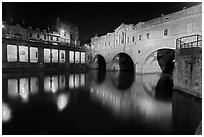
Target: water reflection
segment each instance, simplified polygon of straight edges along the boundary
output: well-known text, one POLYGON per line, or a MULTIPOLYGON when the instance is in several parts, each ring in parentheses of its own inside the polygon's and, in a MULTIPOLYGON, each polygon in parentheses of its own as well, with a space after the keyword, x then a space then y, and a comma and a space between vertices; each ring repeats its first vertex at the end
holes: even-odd
POLYGON ((13 98, 17 98, 18 96, 18 83, 17 79, 9 79, 8 82, 8 93, 9 97, 13 98))
POLYGON ((164 78, 159 75, 136 75, 134 80, 134 76, 129 76, 132 74, 124 74, 127 72, 107 72, 106 78, 102 84, 98 84, 92 81, 92 90, 91 94, 94 99, 101 102, 103 106, 112 109, 113 113, 121 118, 139 120, 145 123, 153 124, 157 123, 161 128, 165 128, 167 130, 171 130, 172 110, 172 102, 167 101, 163 101, 157 100, 154 96, 156 87, 158 82, 160 78, 164 78), (120 82, 124 87, 118 87, 120 82))
POLYGON ((113 71, 115 72, 111 72, 111 78, 113 85, 117 88, 121 90, 125 90, 129 88, 130 88, 133 83, 134 77, 135 76, 130 73, 117 71, 113 71))
POLYGON ((25 78, 13 79, 8 79, 8 96, 11 98, 18 98, 20 95, 20 99, 21 98, 23 102, 27 102, 29 99, 29 94, 36 94, 38 91, 38 81, 37 77, 33 77, 29 78, 25 78), (30 84, 29 82, 30 80, 30 84))
POLYGON ((11 118, 11 110, 9 106, 7 106, 9 105, 3 102, 2 105, 2 121, 3 123, 8 122, 11 118))
POLYGON ((26 102, 28 101, 29 92, 28 85, 28 78, 21 78, 20 81, 20 87, 19 85, 20 89, 19 94, 23 101, 26 102))
POLYGON ((8 133, 14 133, 16 132, 21 134, 28 133, 37 133, 43 130, 50 134, 84 134, 82 133, 89 134, 118 134, 123 131, 128 134, 149 134, 153 133, 166 134, 194 134, 195 130, 201 119, 202 109, 201 100, 198 99, 189 95, 183 95, 183 93, 172 91, 172 75, 158 74, 134 75, 124 72, 113 72, 91 71, 87 73, 71 73, 45 72, 34 75, 35 74, 18 74, 14 76, 10 74, 3 77, 3 90, 2 119, 4 127, 8 133), (59 126, 59 123, 63 123, 63 126, 59 126), (15 126, 15 132, 12 130, 15 126), (72 126, 77 123, 77 126, 72 126), (6 129, 12 129, 9 131, 6 129), (18 126, 20 123, 21 127, 18 126))
POLYGON ((71 94, 67 94, 64 93, 60 94, 57 98, 57 103, 58 111, 61 111, 65 109, 69 101, 70 95, 71 94))

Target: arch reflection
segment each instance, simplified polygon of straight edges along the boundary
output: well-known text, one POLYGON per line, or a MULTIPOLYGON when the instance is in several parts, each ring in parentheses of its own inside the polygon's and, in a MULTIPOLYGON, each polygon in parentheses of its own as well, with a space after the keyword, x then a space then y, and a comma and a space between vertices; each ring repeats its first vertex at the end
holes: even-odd
POLYGON ((113 71, 115 72, 111 72, 111 78, 113 85, 117 88, 121 90, 125 90, 131 87, 133 83, 134 78, 134 74, 125 72, 123 71, 113 71))
POLYGON ((120 84, 120 80, 118 79, 122 78, 121 83, 127 81, 127 77, 130 75, 124 76, 120 76, 120 73, 115 73, 107 72, 107 74, 105 80, 102 84, 92 83, 92 90, 91 94, 92 98, 96 101, 101 102, 102 106, 106 107, 112 110, 113 114, 117 115, 115 116, 120 116, 120 118, 130 119, 130 118, 154 125, 156 121, 161 128, 165 128, 167 130, 171 130, 172 110, 172 102, 168 101, 164 101, 158 100, 155 96, 155 90, 157 86, 158 82, 160 78, 160 75, 155 74, 147 75, 136 75, 134 81, 132 77, 130 81, 130 82, 129 87, 122 90, 126 92, 121 92, 121 89, 117 87, 117 84, 120 84))

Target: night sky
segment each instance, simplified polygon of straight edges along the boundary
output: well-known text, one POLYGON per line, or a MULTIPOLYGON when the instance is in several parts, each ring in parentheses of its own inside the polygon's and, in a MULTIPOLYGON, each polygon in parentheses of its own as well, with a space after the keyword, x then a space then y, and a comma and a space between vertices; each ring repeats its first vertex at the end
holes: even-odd
POLYGON ((82 3, 78 2, 74 3, 68 2, 27 2, 29 3, 21 2, 14 3, 8 2, 3 2, 2 5, 3 6, 2 11, 3 9, 2 17, 4 21, 9 21, 12 16, 13 22, 21 24, 24 19, 26 25, 36 27, 42 28, 47 28, 48 24, 50 25, 56 22, 57 16, 62 20, 70 22, 76 24, 79 29, 80 40, 83 41, 87 40, 94 36, 95 34, 102 35, 106 34, 108 32, 113 32, 119 25, 123 23, 128 24, 137 24, 138 22, 151 20, 151 19, 162 16, 160 14, 168 14, 180 10, 184 7, 190 7, 199 4, 194 2, 192 3, 187 3, 181 2, 183 3, 163 2, 165 3, 151 2, 153 3, 147 2, 142 3, 140 2, 97 2, 93 3, 89 2, 82 3))

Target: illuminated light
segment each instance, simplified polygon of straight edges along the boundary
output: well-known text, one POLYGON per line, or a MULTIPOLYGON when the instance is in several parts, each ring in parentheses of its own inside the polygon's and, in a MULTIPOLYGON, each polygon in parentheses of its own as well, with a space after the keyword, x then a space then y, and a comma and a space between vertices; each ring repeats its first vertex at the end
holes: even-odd
POLYGON ((65 32, 65 30, 64 29, 60 29, 60 34, 64 34, 65 32))
POLYGON ((62 94, 58 96, 57 103, 58 111, 60 111, 64 110, 68 103, 70 95, 68 94, 69 95, 62 94))
POLYGON ((38 79, 36 77, 32 77, 31 79, 30 77, 30 91, 32 94, 36 94, 38 91, 38 79))
POLYGON ((8 93, 9 97, 15 97, 13 98, 18 97, 18 90, 17 79, 9 79, 8 82, 8 93))
POLYGON ((59 45, 56 43, 51 43, 54 45, 59 45))
POLYGON ((23 101, 27 102, 28 100, 29 91, 28 90, 28 79, 27 78, 24 78, 20 79, 20 90, 19 94, 23 100, 23 101))
POLYGON ((52 78, 48 77, 44 77, 44 91, 49 92, 50 90, 51 85, 50 84, 50 79, 52 78))
POLYGON ((94 90, 91 86, 90 92, 91 91, 92 94, 94 90))
POLYGON ((79 74, 75 74, 75 88, 78 88, 79 86, 79 74))
POLYGON ((2 103, 2 121, 4 122, 8 122, 11 118, 11 110, 7 104, 6 103, 2 103))
POLYGON ((85 74, 81 74, 80 77, 80 82, 81 86, 84 86, 85 84, 85 74))
POLYGON ((60 81, 59 79, 59 89, 62 89, 60 90, 65 89, 65 77, 66 76, 63 75, 59 76, 60 81))
POLYGON ((69 88, 74 88, 74 75, 72 74, 70 75, 69 76, 69 88))
POLYGON ((51 87, 50 86, 51 92, 56 93, 56 92, 58 89, 58 77, 56 76, 54 77, 52 77, 50 82, 52 83, 50 85, 51 87))
POLYGON ((172 61, 175 62, 175 59, 172 61))
POLYGON ((2 24, 2 28, 5 28, 5 25, 2 24))

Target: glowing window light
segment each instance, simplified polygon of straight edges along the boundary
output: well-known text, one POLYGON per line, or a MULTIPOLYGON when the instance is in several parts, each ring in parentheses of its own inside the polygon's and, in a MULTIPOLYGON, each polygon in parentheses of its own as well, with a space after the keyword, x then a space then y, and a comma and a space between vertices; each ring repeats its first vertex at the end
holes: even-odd
POLYGON ((8 122, 11 118, 11 110, 7 104, 6 103, 2 103, 2 122, 5 123, 3 122, 8 122))
POLYGON ((69 51, 69 63, 74 63, 74 51, 69 51))
POLYGON ((75 63, 79 63, 80 61, 80 52, 75 52, 75 63))

